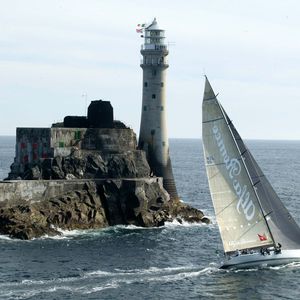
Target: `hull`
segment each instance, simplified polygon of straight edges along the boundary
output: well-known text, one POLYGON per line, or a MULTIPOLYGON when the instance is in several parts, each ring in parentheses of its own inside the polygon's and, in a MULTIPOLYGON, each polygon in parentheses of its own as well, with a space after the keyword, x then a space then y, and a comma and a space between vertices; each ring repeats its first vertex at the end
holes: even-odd
POLYGON ((234 268, 239 269, 255 267, 259 267, 274 266, 296 262, 300 262, 300 249, 295 250, 282 250, 281 253, 274 253, 274 251, 270 252, 270 254, 262 254, 257 252, 250 254, 244 254, 232 257, 228 257, 223 263, 221 267, 223 269, 227 269, 234 268))

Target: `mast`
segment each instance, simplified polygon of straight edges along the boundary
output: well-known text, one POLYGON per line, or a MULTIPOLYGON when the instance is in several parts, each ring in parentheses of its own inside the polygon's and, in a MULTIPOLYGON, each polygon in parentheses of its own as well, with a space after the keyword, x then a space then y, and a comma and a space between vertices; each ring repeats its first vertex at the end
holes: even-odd
MULTIPOLYGON (((244 161, 242 153, 237 143, 231 128, 230 125, 232 122, 228 117, 225 112, 223 108, 220 104, 218 100, 216 99, 224 118, 232 137, 232 138, 239 153, 243 164, 246 170, 247 175, 249 179, 252 184, 253 190, 256 196, 257 201, 259 205, 259 207, 261 211, 267 227, 269 231, 271 238, 273 242, 274 248, 276 245, 276 243, 274 237, 270 228, 263 209, 261 204, 260 199, 258 195, 254 184, 251 177, 247 166, 244 161), (229 122, 230 120, 230 124, 229 122)), ((249 151, 248 149, 245 151, 249 151)))

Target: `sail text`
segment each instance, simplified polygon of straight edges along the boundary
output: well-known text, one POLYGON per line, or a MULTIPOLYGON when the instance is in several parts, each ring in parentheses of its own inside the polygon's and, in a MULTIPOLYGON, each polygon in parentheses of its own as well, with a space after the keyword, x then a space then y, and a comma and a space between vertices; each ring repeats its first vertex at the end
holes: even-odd
POLYGON ((252 220, 255 214, 255 206, 253 202, 250 198, 250 194, 248 190, 246 185, 242 186, 238 178, 241 172, 241 165, 240 161, 235 158, 230 158, 229 156, 222 137, 219 129, 217 125, 214 125, 212 128, 213 133, 225 165, 234 190, 238 198, 237 206, 237 210, 240 214, 242 210, 247 220, 250 221, 252 220))

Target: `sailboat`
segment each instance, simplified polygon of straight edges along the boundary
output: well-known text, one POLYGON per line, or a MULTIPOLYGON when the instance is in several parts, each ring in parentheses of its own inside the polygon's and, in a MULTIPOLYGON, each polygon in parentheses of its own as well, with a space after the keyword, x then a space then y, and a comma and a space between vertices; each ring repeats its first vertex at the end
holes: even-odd
POLYGON ((206 169, 210 191, 224 249, 224 259, 221 268, 243 268, 280 265, 300 261, 300 228, 285 207, 274 190, 245 144, 217 98, 206 76, 202 111, 203 115, 202 136, 206 169))

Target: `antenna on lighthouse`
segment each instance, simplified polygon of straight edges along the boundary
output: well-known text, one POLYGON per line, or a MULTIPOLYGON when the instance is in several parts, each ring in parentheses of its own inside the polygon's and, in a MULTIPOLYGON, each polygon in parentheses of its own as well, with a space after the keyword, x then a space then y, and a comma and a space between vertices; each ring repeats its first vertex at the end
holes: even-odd
POLYGON ((84 98, 85 101, 84 112, 87 116, 87 93, 85 92, 83 93, 82 93, 81 97, 84 98))

